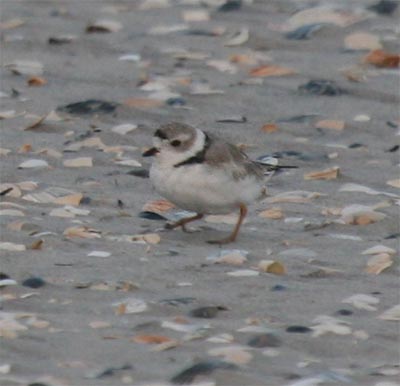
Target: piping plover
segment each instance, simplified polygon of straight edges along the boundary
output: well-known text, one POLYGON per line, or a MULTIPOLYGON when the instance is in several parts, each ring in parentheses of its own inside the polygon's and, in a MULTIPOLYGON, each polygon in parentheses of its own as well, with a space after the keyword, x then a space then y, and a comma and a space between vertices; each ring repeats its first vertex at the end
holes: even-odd
POLYGON ((247 205, 264 196, 265 192, 265 170, 263 166, 251 160, 235 146, 211 135, 201 130, 182 123, 169 123, 156 130, 153 139, 153 147, 144 152, 143 156, 155 156, 150 171, 150 178, 157 192, 180 208, 198 213, 194 216, 182 219, 172 224, 167 224, 167 228, 172 229, 180 226, 186 232, 185 225, 192 221, 200 219, 206 214, 224 214, 239 210, 238 220, 232 232, 226 239, 209 241, 209 243, 223 244, 235 241, 242 223, 247 213, 247 205))

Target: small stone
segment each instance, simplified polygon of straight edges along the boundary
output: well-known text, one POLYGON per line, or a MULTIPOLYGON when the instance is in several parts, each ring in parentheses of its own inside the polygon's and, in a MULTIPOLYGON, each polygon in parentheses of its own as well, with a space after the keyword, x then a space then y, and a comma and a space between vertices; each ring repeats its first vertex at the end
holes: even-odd
POLYGON ((226 0, 225 3, 220 6, 217 10, 220 12, 226 12, 235 11, 240 9, 242 4, 242 0, 226 0))
POLYGON ((382 15, 389 15, 393 13, 397 8, 398 6, 398 2, 391 0, 381 0, 375 4, 368 7, 368 9, 382 15))
POLYGON ((278 284, 275 285, 271 287, 271 291, 276 291, 274 292, 283 291, 287 289, 287 287, 286 286, 278 284))
POLYGON ((353 315, 353 311, 348 309, 341 309, 336 312, 337 315, 346 316, 348 316, 353 315))
POLYGON ((247 344, 252 347, 260 348, 269 347, 279 347, 283 344, 280 338, 273 334, 267 333, 259 335, 253 337, 249 340, 247 344))
POLYGON ((298 88, 301 93, 305 93, 313 95, 336 96, 341 95, 346 92, 335 84, 337 83, 333 81, 321 79, 311 80, 307 83, 302 85, 298 88))
POLYGON ((171 378, 170 382, 174 384, 190 384, 194 382, 195 378, 201 375, 208 375, 218 369, 234 370, 238 367, 231 363, 219 360, 204 360, 196 363, 182 370, 171 378))
POLYGON ((286 328, 286 332, 291 333, 308 333, 312 332, 312 329, 308 327, 299 325, 294 325, 286 328))
POLYGON ((202 318, 215 318, 217 315, 218 311, 225 310, 226 310, 226 308, 222 306, 205 306, 207 307, 202 307, 194 309, 189 312, 189 316, 193 317, 202 318))
POLYGON ((22 282, 22 285, 26 287, 33 288, 38 288, 43 287, 46 283, 42 278, 38 277, 30 277, 22 282))
POLYGON ((116 109, 118 105, 114 103, 101 100, 90 99, 85 101, 73 103, 63 106, 58 107, 57 110, 72 114, 80 115, 100 113, 112 113, 116 109))

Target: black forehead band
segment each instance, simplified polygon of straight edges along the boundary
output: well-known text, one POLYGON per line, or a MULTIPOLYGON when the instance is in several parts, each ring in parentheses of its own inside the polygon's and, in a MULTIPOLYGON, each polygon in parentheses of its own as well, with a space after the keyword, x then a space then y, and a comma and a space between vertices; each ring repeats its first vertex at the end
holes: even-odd
POLYGON ((157 129, 154 135, 155 136, 160 138, 161 139, 167 139, 167 137, 165 133, 160 129, 157 129))

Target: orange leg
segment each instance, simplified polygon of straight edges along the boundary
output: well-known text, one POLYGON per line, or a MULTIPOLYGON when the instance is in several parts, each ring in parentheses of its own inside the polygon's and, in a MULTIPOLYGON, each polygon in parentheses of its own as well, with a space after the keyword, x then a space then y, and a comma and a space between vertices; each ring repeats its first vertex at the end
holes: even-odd
POLYGON ((173 229, 177 227, 181 226, 183 231, 185 232, 189 232, 185 226, 187 223, 200 219, 205 215, 201 214, 196 214, 196 215, 191 217, 185 218, 183 218, 174 223, 167 223, 165 226, 166 229, 173 229))
POLYGON ((225 244, 230 243, 235 241, 239 232, 240 227, 244 219, 247 214, 247 207, 242 202, 239 206, 240 210, 240 212, 238 220, 233 231, 227 238, 220 240, 212 240, 208 241, 208 243, 213 244, 225 244))

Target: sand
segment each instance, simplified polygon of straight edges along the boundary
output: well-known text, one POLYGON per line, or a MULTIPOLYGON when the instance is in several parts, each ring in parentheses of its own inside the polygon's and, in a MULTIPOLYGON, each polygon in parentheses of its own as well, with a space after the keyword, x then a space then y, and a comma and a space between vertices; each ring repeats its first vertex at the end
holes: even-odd
MULTIPOLYGON (((397 70, 360 64, 369 50, 345 50, 344 39, 354 32, 368 32, 378 37, 385 51, 400 52, 395 30, 400 11, 384 16, 371 11, 366 18, 347 26, 325 25, 305 40, 289 40, 279 28, 298 10, 312 8, 311 2, 254 0, 226 13, 198 2, 170 1, 166 8, 140 9, 141 1, 2 1, 2 23, 20 17, 22 25, 2 30, 1 111, 14 111, 17 116, 1 120, 1 147, 11 151, 1 157, 1 183, 37 182, 35 191, 22 191, 20 197, 3 196, 2 209, 19 209, 24 216, 1 215, 1 241, 25 245, 26 251, 2 251, 0 271, 17 283, 0 288, 0 320, 22 313, 16 321, 26 329, 17 331, 4 325, 0 339, 0 366, 7 365, 0 373, 1 385, 26 385, 36 382, 47 385, 136 385, 165 384, 187 367, 205 360, 236 364, 234 369, 218 369, 194 379, 220 385, 309 385, 319 384, 394 385, 399 373, 398 322, 378 318, 382 313, 399 303, 398 257, 388 254, 393 266, 376 275, 365 271, 370 256, 361 252, 378 244, 397 249, 399 236, 398 189, 386 183, 398 178, 399 77, 397 70), (243 144, 252 158, 281 151, 283 164, 296 164, 298 168, 274 176, 268 184, 270 197, 297 190, 319 193, 304 203, 262 202, 253 205, 236 243, 222 247, 206 244, 207 239, 227 236, 233 225, 205 222, 193 224, 197 232, 163 231, 163 222, 138 217, 146 201, 160 199, 148 180, 127 173, 138 168, 116 164, 123 157, 136 160, 148 171, 150 161, 141 157, 142 150, 151 145, 151 134, 160 124, 179 120, 214 133, 236 144, 243 144), (52 186, 84 194, 78 209, 91 211, 71 218, 52 216, 49 212, 64 205, 26 201, 21 196, 44 191, 52 186), (74 114, 58 111, 61 121, 49 121, 25 131, 31 123, 61 106, 95 98, 118 104, 112 113, 74 114), (338 224, 339 215, 326 214, 326 208, 341 208, 354 204, 375 206, 386 218, 368 225, 338 224), (15 75, 5 66, 18 60, 34 60, 43 63, 44 86, 27 86, 30 75, 15 75), (151 27, 183 24, 181 11, 198 10, 209 11, 210 21, 187 22, 188 30, 152 35, 151 27), (225 248, 247 251, 247 261, 240 266, 213 263, 207 259, 225 248), (298 87, 316 79, 327 79, 344 92, 331 96, 300 92, 298 87), (177 98, 173 107, 163 101, 156 106, 138 107, 136 98, 149 98, 161 83, 177 98), (154 351, 154 345, 134 342, 134 338, 141 335, 163 335, 176 341, 176 346, 164 351, 154 351), (250 69, 267 64, 293 69, 296 74, 258 78, 249 76, 250 69), (235 73, 215 69, 205 62, 220 59, 225 67, 232 55, 244 54, 252 61, 256 51, 259 59, 249 65, 233 63, 235 73), (86 27, 100 18, 121 22, 121 30, 108 33, 85 33, 86 27), (285 276, 257 271, 259 260, 278 260, 286 269, 285 276), (339 178, 328 180, 305 180, 304 174, 339 166, 339 178), (280 343, 255 349, 247 344, 259 332, 277 336, 280 343), (162 238, 158 244, 124 242, 121 237, 155 232, 162 238), (191 317, 188 312, 204 305, 225 308, 209 319, 191 317), (334 317, 341 328, 317 336, 320 315, 334 317), (132 314, 114 304, 132 298, 145 302, 147 309, 132 314), (65 229, 79 226, 95 229, 97 238, 67 237, 65 229), (96 146, 66 151, 71 144, 98 136, 109 152, 96 146), (249 39, 236 47, 223 45, 242 27, 249 28, 249 39), (190 83, 206 82, 221 94, 192 95, 190 83), (91 156, 93 167, 64 167, 64 160, 91 156), (342 301, 358 293, 373 297, 372 304, 355 306, 342 301), (378 194, 339 191, 350 182, 377 190, 378 194), (31 159, 47 160, 47 168, 19 169, 18 164, 31 159), (318 120, 344 120, 344 129, 316 128, 318 120), (267 219, 257 214, 272 207, 281 207, 283 218, 267 219), (183 50, 207 54, 205 58, 180 60, 173 56, 183 50), (237 348, 237 357, 215 357, 214 347, 237 348), (77 39, 65 44, 49 44, 49 38, 73 33, 77 39), (41 277, 47 284, 37 289, 21 285, 29 277, 41 277), (111 129, 127 122, 137 127, 124 136, 111 129), (241 269, 251 270, 259 275, 233 277, 227 273, 241 269), (206 340, 220 334, 229 334, 224 344, 206 340), (363 76, 352 81, 342 72, 350 69, 363 76), (266 124, 276 124, 277 130, 268 134, 260 129, 266 124), (172 321, 188 331, 175 331, 164 324, 172 321), (92 251, 109 251, 108 257, 87 256, 92 251), (44 240, 40 250, 28 249, 38 239, 44 240), (286 331, 289 326, 309 327, 296 333, 286 331), (140 55, 131 61, 118 60, 126 54, 140 55), (139 88, 149 80, 156 83, 147 91, 139 88), (16 221, 26 223, 19 231, 9 225, 16 221), (115 153, 110 147, 132 146, 115 153), (224 26, 223 35, 209 33, 224 26), (222 118, 239 122, 217 122, 222 118), (251 332, 237 331, 247 326, 251 332)), ((337 3, 354 14, 374 3, 357 0, 337 3)), ((331 2, 317 1, 316 6, 331 2)))

